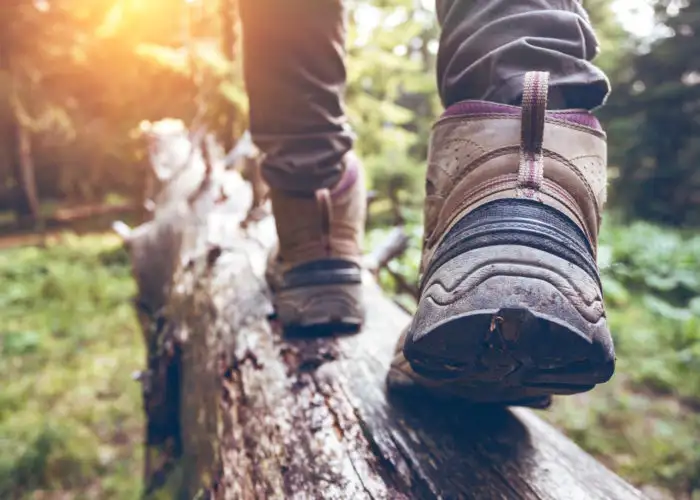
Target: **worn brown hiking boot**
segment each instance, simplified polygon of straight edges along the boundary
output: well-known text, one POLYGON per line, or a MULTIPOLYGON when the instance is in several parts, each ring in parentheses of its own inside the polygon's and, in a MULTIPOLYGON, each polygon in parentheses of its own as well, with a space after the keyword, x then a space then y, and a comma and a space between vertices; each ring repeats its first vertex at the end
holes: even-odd
POLYGON ((522 108, 479 101, 466 101, 450 107, 434 127, 429 160, 420 300, 416 313, 400 345, 389 375, 389 385, 400 385, 408 379, 435 390, 481 402, 512 404, 540 401, 551 394, 570 394, 587 391, 612 377, 615 361, 612 339, 607 326, 596 260, 596 247, 601 214, 606 196, 606 138, 597 120, 587 111, 547 111, 548 74, 527 73, 522 108))
POLYGON ((267 278, 273 292, 277 317, 285 328, 331 327, 343 330, 359 328, 364 319, 361 278, 361 251, 366 215, 366 190, 362 166, 352 151, 344 157, 345 169, 341 180, 332 189, 321 189, 310 195, 301 195, 273 189, 270 194, 279 240, 278 250, 272 254, 268 265, 267 278))

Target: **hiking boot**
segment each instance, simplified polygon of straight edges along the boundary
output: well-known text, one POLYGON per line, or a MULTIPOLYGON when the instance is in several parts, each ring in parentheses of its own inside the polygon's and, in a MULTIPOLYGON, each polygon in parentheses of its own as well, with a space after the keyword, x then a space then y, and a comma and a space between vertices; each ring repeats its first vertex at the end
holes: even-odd
POLYGON ((340 181, 331 189, 321 189, 310 195, 285 192, 272 188, 270 195, 279 241, 278 249, 272 254, 268 263, 267 278, 273 292, 277 317, 285 329, 319 327, 357 330, 365 319, 362 298, 361 251, 366 214, 366 190, 362 165, 352 152, 344 156, 345 169, 340 181))
POLYGON ((554 394, 572 394, 586 391, 612 377, 615 361, 612 339, 607 326, 596 259, 596 249, 601 213, 606 200, 606 138, 597 120, 587 110, 547 111, 548 73, 533 72, 526 75, 522 107, 468 100, 449 107, 434 127, 429 157, 420 296, 417 311, 401 341, 389 375, 389 385, 399 386, 408 379, 425 387, 477 401, 507 404, 535 401, 554 394))

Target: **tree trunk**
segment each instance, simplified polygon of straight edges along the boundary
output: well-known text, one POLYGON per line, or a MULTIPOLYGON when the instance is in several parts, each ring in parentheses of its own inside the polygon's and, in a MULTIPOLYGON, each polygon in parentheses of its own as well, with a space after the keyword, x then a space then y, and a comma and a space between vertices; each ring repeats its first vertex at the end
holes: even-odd
POLYGON ((12 125, 14 148, 15 153, 13 162, 15 178, 18 184, 19 191, 17 213, 19 220, 28 219, 35 228, 40 229, 42 225, 42 219, 40 209, 40 205, 36 183, 34 164, 32 153, 31 138, 31 133, 26 127, 21 124, 20 120, 16 119, 12 125))
MULTIPOLYGON (((643 496, 530 411, 471 407, 463 403, 435 399, 423 392, 388 393, 384 382, 397 338, 410 317, 383 294, 368 273, 365 286, 369 311, 365 328, 358 335, 317 338, 285 337, 268 317, 271 307, 263 275, 267 253, 275 243, 274 222, 270 216, 241 227, 253 198, 251 189, 236 172, 202 168, 195 154, 190 182, 167 185, 156 209, 154 220, 127 235, 139 288, 138 308, 149 352, 148 369, 142 376, 148 425, 146 481, 150 490, 167 498, 268 499, 398 499, 402 498, 553 499, 635 499, 643 496)), ((383 259, 374 256, 372 268, 383 259)))
POLYGON ((10 59, 6 49, 0 46, 0 73, 5 73, 10 85, 10 91, 7 96, 7 100, 0 109, 5 109, 8 115, 4 130, 6 152, 5 158, 10 164, 12 174, 16 183, 15 210, 18 222, 30 221, 32 225, 37 226, 41 223, 40 205, 37 190, 31 144, 31 132, 22 122, 16 111, 16 89, 17 84, 10 59))

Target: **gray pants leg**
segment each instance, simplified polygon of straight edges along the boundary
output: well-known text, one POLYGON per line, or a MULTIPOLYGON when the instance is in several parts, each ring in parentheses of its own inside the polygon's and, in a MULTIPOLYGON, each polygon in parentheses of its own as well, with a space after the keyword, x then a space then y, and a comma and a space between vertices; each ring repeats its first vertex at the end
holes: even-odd
POLYGON ((558 89, 563 98, 560 107, 593 109, 603 103, 609 91, 609 83, 604 73, 590 62, 597 54, 598 44, 592 27, 580 0, 436 0, 437 11, 442 30, 438 60, 438 81, 441 98, 445 106, 467 99, 480 99, 509 104, 517 103, 522 93, 524 74, 528 71, 549 71, 550 84, 558 89))
POLYGON ((346 78, 345 59, 345 17, 343 0, 239 0, 243 32, 244 70, 250 105, 250 129, 254 141, 264 154, 262 173, 271 188, 307 194, 319 189, 333 186, 342 176, 341 158, 352 148, 353 138, 343 108, 343 96, 346 78))

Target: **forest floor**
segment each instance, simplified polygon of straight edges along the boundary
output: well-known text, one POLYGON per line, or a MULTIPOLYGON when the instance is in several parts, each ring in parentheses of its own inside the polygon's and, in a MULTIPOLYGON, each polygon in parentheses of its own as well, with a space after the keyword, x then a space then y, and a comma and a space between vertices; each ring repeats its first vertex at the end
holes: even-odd
MULTIPOLYGON (((132 380, 132 373, 142 368, 145 357, 140 333, 130 301, 135 291, 128 260, 118 238, 111 235, 63 236, 50 238, 45 247, 19 247, 0 251, 0 311, 0 378, 4 384, 0 396, 0 498, 55 499, 131 499, 139 497, 142 461, 141 444, 143 428, 139 385, 132 380)), ((612 382, 585 395, 558 399, 551 410, 540 413, 591 453, 633 483, 662 498, 700 499, 700 299, 700 240, 645 225, 606 228, 600 258, 603 265, 610 322, 616 339, 619 359, 617 375, 612 382)), ((415 260, 415 247, 404 259, 415 260)), ((397 271, 407 264, 396 262, 397 271)))

